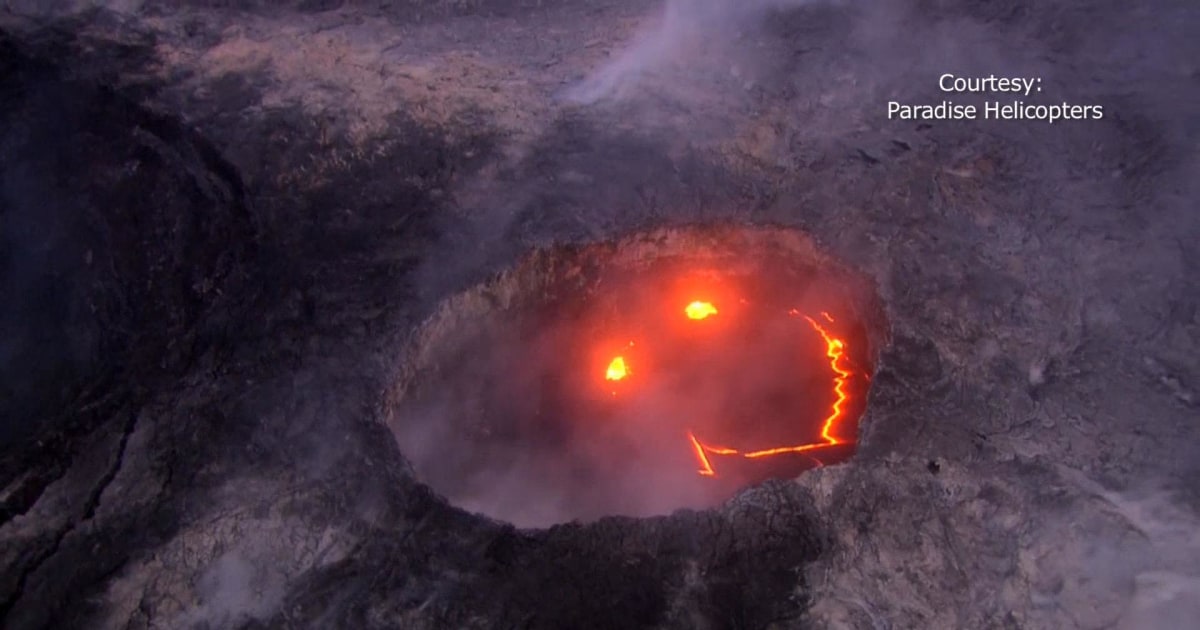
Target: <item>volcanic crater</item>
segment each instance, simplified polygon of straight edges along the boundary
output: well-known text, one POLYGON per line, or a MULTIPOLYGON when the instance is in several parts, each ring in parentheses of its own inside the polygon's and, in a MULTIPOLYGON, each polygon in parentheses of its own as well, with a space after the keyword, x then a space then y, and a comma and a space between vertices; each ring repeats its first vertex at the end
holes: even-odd
POLYGON ((419 476, 459 506, 528 527, 613 514, 644 516, 720 504, 739 488, 772 478, 790 478, 809 468, 843 461, 852 455, 875 359, 887 333, 882 310, 870 280, 819 252, 810 239, 795 229, 715 225, 656 230, 602 243, 539 249, 493 278, 445 300, 413 335, 388 422, 419 476))
POLYGON ((1200 439, 1200 276, 1195 59, 1200 59, 1196 2, 913 0, 858 2, 695 0, 114 1, 60 2, 0 2, 0 626, 17 629, 400 628, 1179 628, 1200 617, 1200 480, 1195 455, 1200 439), (936 78, 944 73, 1041 78, 1039 101, 1103 105, 1102 120, 889 120, 886 103, 941 101, 936 78))

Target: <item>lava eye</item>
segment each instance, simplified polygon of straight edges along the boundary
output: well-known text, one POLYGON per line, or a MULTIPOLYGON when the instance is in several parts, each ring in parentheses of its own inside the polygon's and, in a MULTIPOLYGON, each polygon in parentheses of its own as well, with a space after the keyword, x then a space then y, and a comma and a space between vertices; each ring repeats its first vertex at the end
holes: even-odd
POLYGON ((693 301, 686 306, 684 310, 687 317, 692 320, 702 320, 719 313, 712 303, 703 301, 693 301))
POLYGON ((608 365, 605 379, 612 381, 618 381, 624 379, 628 373, 624 357, 618 356, 611 360, 608 365))

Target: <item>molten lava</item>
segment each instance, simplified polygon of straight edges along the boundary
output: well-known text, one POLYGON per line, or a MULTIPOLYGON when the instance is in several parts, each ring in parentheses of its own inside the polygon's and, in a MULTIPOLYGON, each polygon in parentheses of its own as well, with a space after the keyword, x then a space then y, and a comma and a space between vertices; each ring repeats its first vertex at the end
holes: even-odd
MULTIPOLYGON (((841 364, 844 358, 845 344, 842 340, 831 336, 823 327, 810 317, 804 316, 810 325, 821 335, 826 344, 826 355, 830 360, 831 369, 835 375, 834 382, 834 391, 836 398, 824 423, 821 434, 825 442, 820 442, 767 449, 745 453, 744 457, 755 458, 784 453, 797 453, 844 443, 831 433, 843 415, 842 405, 850 398, 845 390, 846 381, 853 373, 841 364)), ((826 313, 821 313, 832 323, 833 318, 826 313)))
POLYGON ((628 373, 624 357, 620 356, 616 356, 609 364, 606 371, 606 380, 617 381, 624 379, 628 373))
POLYGON ((693 448, 701 467, 697 472, 704 476, 715 476, 715 472, 708 459, 706 452, 706 447, 697 439, 693 433, 689 431, 688 436, 691 441, 693 448))
POLYGON ((720 455, 734 455, 739 453, 736 449, 706 445, 700 442, 690 430, 688 435, 698 459, 701 467, 698 471, 700 475, 709 476, 715 476, 716 474, 707 455, 709 453, 720 455))
MULTIPOLYGON (((745 458, 752 459, 788 453, 799 453, 846 443, 834 434, 835 428, 844 415, 843 407, 850 397, 845 389, 847 380, 853 373, 842 364, 845 359, 845 341, 833 336, 813 318, 805 316, 806 320, 815 331, 820 334, 826 345, 826 355, 830 360, 830 366, 834 376, 833 388, 835 396, 829 415, 825 418, 821 433, 823 441, 771 448, 741 453, 736 449, 705 444, 689 431, 688 435, 700 466, 698 473, 704 476, 715 477, 716 473, 708 456, 709 454, 722 455, 740 455, 745 458)), ((831 324, 835 319, 826 312, 820 314, 831 324)), ((789 315, 796 316, 800 314, 796 309, 790 309, 789 315)))
POLYGON ((694 320, 702 320, 712 315, 718 314, 718 311, 712 303, 701 301, 694 301, 685 306, 685 313, 688 318, 694 320))
MULTIPOLYGON (((847 381, 854 373, 847 367, 846 346, 844 341, 830 333, 821 323, 795 309, 790 309, 787 314, 794 317, 803 316, 811 328, 820 335, 825 345, 830 368, 833 374, 833 385, 834 401, 823 423, 820 435, 821 441, 749 451, 744 451, 724 446, 717 446, 703 442, 690 430, 686 433, 699 466, 697 473, 707 477, 716 477, 717 473, 709 456, 739 456, 748 460, 789 453, 801 453, 848 443, 837 435, 838 424, 845 418, 844 408, 850 397, 847 388, 847 381)), ((689 320, 702 320, 719 312, 711 302, 693 301, 686 306, 685 313, 689 320)), ((608 381, 619 381, 627 377, 629 372, 624 356, 615 356, 608 365, 605 377, 608 381)), ((836 321, 829 313, 822 311, 819 315, 829 323, 836 321)))

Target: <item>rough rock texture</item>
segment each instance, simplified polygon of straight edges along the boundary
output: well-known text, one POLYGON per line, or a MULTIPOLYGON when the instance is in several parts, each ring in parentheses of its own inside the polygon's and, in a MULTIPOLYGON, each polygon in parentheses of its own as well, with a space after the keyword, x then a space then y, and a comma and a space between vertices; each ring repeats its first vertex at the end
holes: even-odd
POLYGON ((1188 2, 999 1, 674 3, 551 1, 11 2, 0 4, 0 246, 3 455, 0 459, 0 615, 6 628, 345 627, 854 627, 1179 628, 1194 620, 1200 591, 1197 482, 1200 220, 1196 217, 1200 83, 1197 9, 1188 2), (521 531, 455 510, 415 480, 381 420, 402 339, 443 297, 504 267, 532 245, 606 238, 653 226, 714 220, 798 227, 876 281, 894 330, 876 375, 856 461, 746 491, 718 510, 521 531), (887 121, 886 101, 938 102, 937 75, 1041 76, 1044 101, 1104 105, 1102 121, 887 121))

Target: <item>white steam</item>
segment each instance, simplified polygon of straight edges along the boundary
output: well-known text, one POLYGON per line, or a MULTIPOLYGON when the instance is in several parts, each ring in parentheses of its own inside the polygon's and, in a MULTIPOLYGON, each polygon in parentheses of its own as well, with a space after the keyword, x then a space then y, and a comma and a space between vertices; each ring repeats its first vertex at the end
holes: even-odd
POLYGON ((204 571, 196 585, 196 593, 199 598, 199 605, 184 614, 177 622, 183 627, 236 627, 253 620, 264 620, 276 611, 283 596, 283 583, 269 568, 236 551, 230 551, 216 558, 204 571))
POLYGON ((565 94, 566 99, 581 104, 589 104, 608 98, 624 98, 649 81, 671 80, 695 66, 719 63, 726 58, 730 48, 737 45, 739 38, 754 30, 772 11, 814 4, 819 0, 667 0, 660 14, 638 34, 630 45, 580 83, 570 88, 565 94))
POLYGON ((1126 532, 1110 541, 1106 535, 1098 535, 1093 541, 1093 552, 1085 556, 1075 571, 1087 576, 1089 582, 1097 586, 1108 585, 1118 592, 1132 585, 1132 593, 1119 617, 1115 627, 1121 630, 1194 627, 1196 619, 1200 619, 1200 516, 1178 492, 1152 485, 1120 492, 1108 490, 1077 472, 1063 468, 1064 474, 1101 502, 1102 509, 1122 525, 1126 532))

